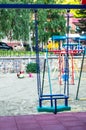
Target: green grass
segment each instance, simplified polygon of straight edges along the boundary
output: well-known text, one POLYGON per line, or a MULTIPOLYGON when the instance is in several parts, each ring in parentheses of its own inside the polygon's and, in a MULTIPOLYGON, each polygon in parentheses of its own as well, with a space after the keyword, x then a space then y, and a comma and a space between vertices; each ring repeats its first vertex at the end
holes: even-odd
POLYGON ((0 50, 0 56, 24 56, 35 55, 35 52, 27 51, 21 51, 9 50, 0 50))
MULTIPOLYGON (((0 57, 1 57, 5 56, 3 57, 7 56, 35 56, 36 54, 36 52, 34 50, 33 52, 29 51, 17 50, 19 51, 13 50, 0 50, 0 57)), ((45 55, 45 51, 41 52, 39 52, 39 55, 45 55)), ((48 55, 53 55, 53 53, 49 52, 48 55)))

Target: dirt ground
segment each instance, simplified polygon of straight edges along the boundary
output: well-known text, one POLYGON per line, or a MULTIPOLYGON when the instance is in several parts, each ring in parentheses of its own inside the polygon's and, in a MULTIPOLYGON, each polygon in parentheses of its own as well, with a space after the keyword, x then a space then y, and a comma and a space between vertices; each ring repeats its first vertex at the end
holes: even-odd
MULTIPOLYGON (((38 103, 37 86, 36 78, 37 78, 36 74, 33 74, 31 78, 26 74, 25 73, 25 77, 22 79, 17 78, 17 77, 16 73, 11 74, 7 73, 8 74, 0 74, 0 116, 7 115, 19 115, 32 114, 36 114, 38 113, 37 109, 38 103)), ((81 82, 81 83, 78 96, 80 100, 75 100, 76 95, 77 87, 78 82, 77 79, 74 81, 75 83, 74 85, 70 85, 70 95, 69 104, 71 107, 71 111, 86 111, 86 79, 82 79, 81 82)), ((57 85, 57 80, 53 80, 54 91, 57 91, 57 86, 58 88, 58 92, 61 92, 61 86, 57 85)), ((45 78, 46 85, 47 87, 48 83, 47 78, 46 80, 45 78)), ((47 90, 46 88, 45 91, 47 90)))

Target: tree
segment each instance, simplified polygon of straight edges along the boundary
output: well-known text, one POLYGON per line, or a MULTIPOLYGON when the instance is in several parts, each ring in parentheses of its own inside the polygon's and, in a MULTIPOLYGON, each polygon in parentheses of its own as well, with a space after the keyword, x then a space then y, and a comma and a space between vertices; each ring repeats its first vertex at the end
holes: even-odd
POLYGON ((29 30, 28 31, 29 27, 28 29, 29 23, 29 10, 25 9, 0 9, 0 20, 1 18, 0 23, 0 29, 3 35, 3 36, 7 36, 9 39, 9 36, 14 39, 21 39, 26 40, 28 38, 28 34, 29 30))
MULTIPOLYGON (((29 36, 29 30, 30 32, 29 27, 29 20, 30 22, 29 18, 30 10, 26 9, 0 9, 0 32, 1 30, 0 36, 1 38, 7 36, 9 38, 17 39, 18 40, 22 39, 23 40, 27 40, 29 36)), ((34 0, 3 0, 5 1, 1 0, 0 1, 0 3, 4 4, 15 3, 13 4, 18 3, 33 3, 32 1, 34 0)))
POLYGON ((82 32, 86 33, 86 10, 80 10, 76 13, 78 14, 79 23, 77 27, 78 29, 76 30, 80 33, 84 33, 82 32))
MULTIPOLYGON (((44 40, 47 41, 49 37, 51 37, 53 35, 61 35, 65 34, 66 26, 65 27, 66 23, 64 16, 64 12, 63 10, 53 9, 41 9, 39 10, 38 11, 38 25, 39 35, 39 39, 40 41, 44 40)), ((50 0, 52 1, 46 0, 38 0, 34 3, 38 4, 36 3, 44 4, 42 3, 47 4, 54 4, 56 3, 55 0, 50 0)))
MULTIPOLYGON (((29 32, 31 32, 33 30, 34 33, 34 20, 32 18, 34 12, 30 10, 26 9, 0 9, 0 28, 1 32, 0 36, 10 36, 10 38, 16 39, 21 40, 19 39, 26 40, 28 39, 29 32)), ((41 9, 39 10, 38 11, 38 26, 39 36, 39 40, 42 41, 45 39, 47 41, 49 37, 51 37, 53 35, 63 35, 65 32, 66 27, 65 26, 66 20, 65 22, 63 10, 57 10, 59 9, 52 10, 48 9, 44 10, 45 9, 41 9)), ((0 0, 1 3, 34 3, 33 0, 4 0, 0 0)), ((56 0, 50 0, 52 1, 46 0, 38 0, 34 2, 37 3, 43 4, 41 3, 48 4, 46 3, 51 4, 56 3, 56 0)))

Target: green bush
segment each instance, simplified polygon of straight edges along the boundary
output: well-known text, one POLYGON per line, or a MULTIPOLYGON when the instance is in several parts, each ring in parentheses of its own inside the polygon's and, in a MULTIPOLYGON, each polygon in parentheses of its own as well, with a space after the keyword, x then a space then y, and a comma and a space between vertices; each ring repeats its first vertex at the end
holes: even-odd
POLYGON ((30 73, 36 73, 37 71, 37 64, 35 63, 28 63, 26 66, 26 72, 28 73, 32 72, 30 73))

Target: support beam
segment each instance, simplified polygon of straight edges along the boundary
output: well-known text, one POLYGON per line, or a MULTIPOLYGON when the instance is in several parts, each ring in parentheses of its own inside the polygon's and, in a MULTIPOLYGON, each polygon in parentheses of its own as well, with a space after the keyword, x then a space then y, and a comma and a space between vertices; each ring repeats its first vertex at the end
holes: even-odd
POLYGON ((32 9, 30 8, 35 9, 86 9, 86 5, 82 4, 84 5, 77 5, 69 4, 71 5, 67 4, 0 4, 0 8, 28 8, 32 9))

